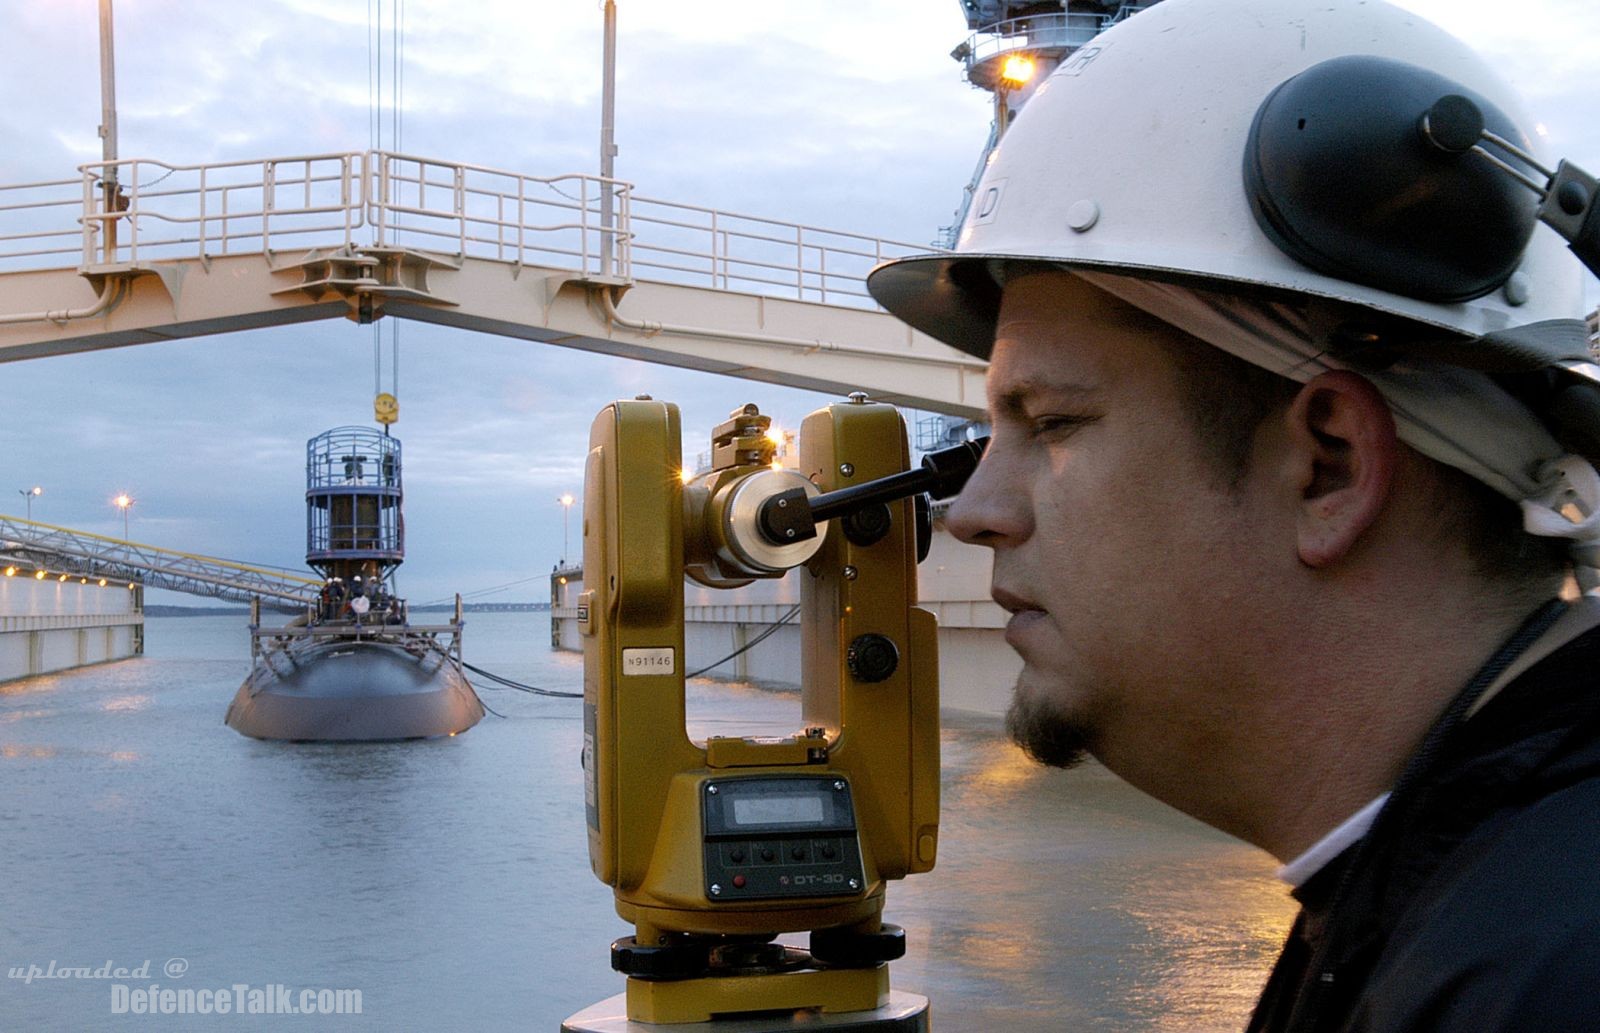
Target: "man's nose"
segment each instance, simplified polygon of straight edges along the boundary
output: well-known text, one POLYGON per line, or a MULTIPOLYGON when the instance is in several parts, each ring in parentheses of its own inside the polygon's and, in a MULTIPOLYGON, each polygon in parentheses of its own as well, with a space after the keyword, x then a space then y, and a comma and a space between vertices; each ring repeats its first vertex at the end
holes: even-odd
POLYGON ((1008 455, 1003 448, 997 452, 992 441, 989 449, 953 503, 946 517, 946 526, 958 539, 969 544, 997 547, 1005 540, 1026 537, 1027 523, 1025 496, 1012 473, 1008 455))

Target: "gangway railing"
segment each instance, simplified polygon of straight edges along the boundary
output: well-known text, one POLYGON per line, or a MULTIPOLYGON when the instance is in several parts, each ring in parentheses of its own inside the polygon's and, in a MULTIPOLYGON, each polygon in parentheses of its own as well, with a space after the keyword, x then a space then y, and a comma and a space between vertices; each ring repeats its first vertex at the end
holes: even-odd
POLYGON ((927 246, 634 195, 632 184, 580 173, 543 177, 387 151, 369 150, 186 165, 145 158, 84 164, 75 179, 0 185, 0 272, 72 267, 90 276, 135 269, 166 261, 201 260, 241 254, 290 255, 316 250, 408 248, 440 255, 567 270, 602 283, 640 278, 859 307, 873 305, 864 287, 865 273, 884 259, 928 251, 927 246), (113 169, 119 193, 109 197, 104 183, 113 169))
POLYGON ((287 569, 243 563, 156 547, 0 514, 0 567, 21 561, 37 569, 86 577, 130 581, 190 594, 245 602, 259 598, 291 609, 314 605, 323 582, 287 569))
POLYGON ((389 625, 379 623, 341 622, 334 624, 309 624, 265 627, 253 622, 250 628, 252 659, 274 665, 274 657, 287 654, 293 644, 304 641, 365 641, 394 643, 422 658, 431 651, 460 667, 463 659, 461 638, 463 623, 457 622, 438 625, 411 624, 389 625))

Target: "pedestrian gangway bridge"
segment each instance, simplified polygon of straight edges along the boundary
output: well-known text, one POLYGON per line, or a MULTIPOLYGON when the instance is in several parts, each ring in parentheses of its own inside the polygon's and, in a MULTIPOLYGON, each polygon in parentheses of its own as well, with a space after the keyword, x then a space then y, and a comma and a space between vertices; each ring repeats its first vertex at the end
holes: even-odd
POLYGON ((302 610, 315 603, 322 581, 287 569, 248 564, 170 550, 8 516, 0 515, 0 567, 4 575, 66 580, 73 579, 133 582, 190 594, 246 602, 258 599, 279 609, 302 610))
POLYGON ((879 261, 931 248, 638 196, 627 182, 578 173, 545 178, 383 150, 189 165, 138 158, 83 165, 72 179, 0 186, 0 362, 340 317, 366 322, 387 315, 832 393, 862 390, 883 401, 969 418, 982 415, 984 364, 908 328, 874 305, 864 288, 864 275, 879 261))

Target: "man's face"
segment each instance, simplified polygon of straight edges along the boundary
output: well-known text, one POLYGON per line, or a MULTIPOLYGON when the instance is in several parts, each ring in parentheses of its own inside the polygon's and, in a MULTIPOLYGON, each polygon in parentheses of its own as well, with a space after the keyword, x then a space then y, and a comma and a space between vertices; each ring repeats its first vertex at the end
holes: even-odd
POLYGON ((988 380, 992 439, 985 457, 952 510, 949 524, 959 538, 994 549, 993 597, 1012 614, 1005 636, 1025 661, 1007 723, 1018 742, 1045 763, 1067 766, 1089 751, 1137 785, 1142 764, 1180 765, 1198 759, 1227 732, 1248 684, 1243 657, 1266 642, 1257 618, 1268 606, 1259 593, 1265 508, 1249 477, 1236 490, 1223 486, 1197 442, 1179 400, 1179 367, 1156 339, 1167 334, 1177 347, 1201 347, 1064 273, 1036 273, 1011 282, 1005 290, 988 380))

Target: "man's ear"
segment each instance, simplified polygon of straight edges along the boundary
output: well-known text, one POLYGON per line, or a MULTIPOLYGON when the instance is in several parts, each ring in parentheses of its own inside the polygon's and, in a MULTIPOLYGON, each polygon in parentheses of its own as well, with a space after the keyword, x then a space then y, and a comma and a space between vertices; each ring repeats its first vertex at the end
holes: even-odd
POLYGON ((1302 387, 1286 414, 1300 495, 1297 524, 1299 559, 1312 568, 1327 567, 1348 555, 1380 514, 1389 497, 1399 457, 1399 446, 1393 416, 1384 398, 1369 380, 1349 371, 1329 371, 1315 377, 1302 387))

